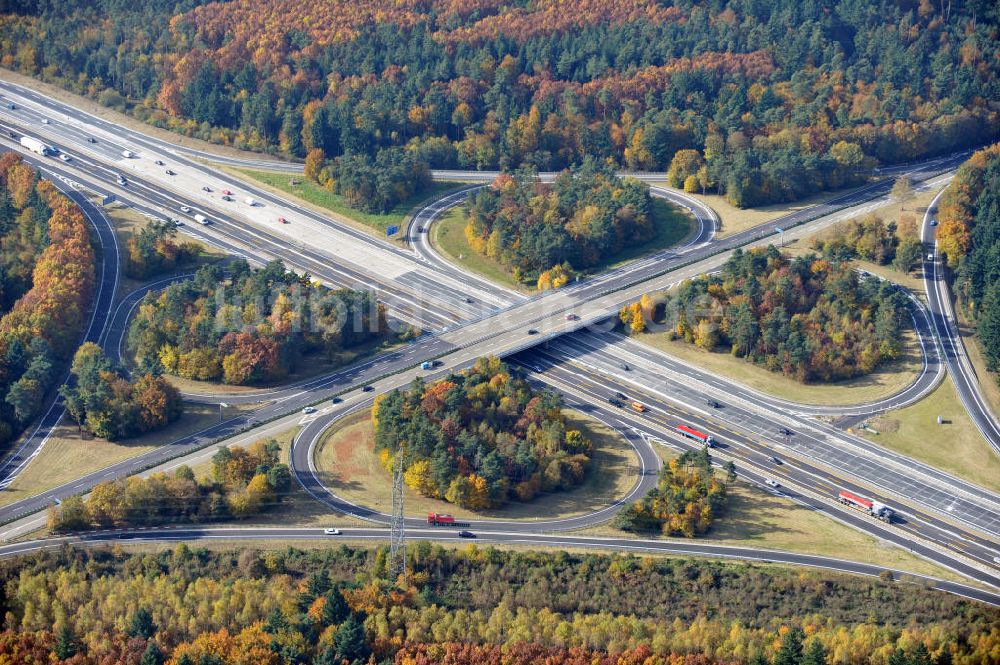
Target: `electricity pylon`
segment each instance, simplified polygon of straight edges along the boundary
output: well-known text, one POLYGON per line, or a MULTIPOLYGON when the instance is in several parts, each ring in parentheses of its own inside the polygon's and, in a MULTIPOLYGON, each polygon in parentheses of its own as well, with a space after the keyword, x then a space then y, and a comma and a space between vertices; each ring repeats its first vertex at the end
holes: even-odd
POLYGON ((397 454, 393 476, 392 489, 392 512, 390 534, 390 547, 388 569, 390 580, 394 582, 398 581, 405 586, 406 580, 405 522, 403 499, 403 453, 401 449, 397 454))

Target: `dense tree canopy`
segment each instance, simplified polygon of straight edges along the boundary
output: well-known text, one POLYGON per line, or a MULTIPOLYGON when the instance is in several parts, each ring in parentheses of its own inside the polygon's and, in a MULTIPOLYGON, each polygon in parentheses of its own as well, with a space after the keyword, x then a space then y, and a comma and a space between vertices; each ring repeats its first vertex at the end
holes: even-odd
POLYGON ((386 550, 347 547, 228 551, 188 548, 130 553, 122 550, 66 549, 44 551, 0 564, 6 630, 0 633, 0 661, 15 663, 48 663, 50 653, 77 650, 72 665, 147 665, 151 663, 233 665, 337 664, 374 656, 375 663, 479 665, 483 663, 522 665, 757 665, 980 665, 994 661, 999 618, 989 607, 921 587, 808 570, 674 558, 449 548, 416 541, 409 544, 410 584, 402 589, 385 579, 386 550))
POLYGON ((686 452, 677 459, 671 460, 660 470, 659 481, 640 501, 622 508, 615 520, 615 526, 624 530, 641 532, 660 531, 666 535, 681 535, 689 537, 705 533, 710 527, 715 518, 723 512, 727 502, 726 485, 715 476, 707 448, 696 453, 686 452))
POLYGON ((744 252, 738 248, 718 273, 687 281, 660 299, 649 297, 622 310, 621 318, 631 332, 643 332, 647 321, 656 320, 670 335, 709 350, 725 346, 732 354, 804 382, 837 380, 867 374, 884 362, 897 358, 902 350, 901 336, 907 324, 907 298, 891 283, 871 277, 862 278, 845 262, 824 259, 810 253, 790 260, 772 246, 744 252))
POLYGON ((374 158, 363 153, 342 155, 324 165, 323 150, 316 148, 307 157, 306 175, 335 193, 341 195, 350 206, 369 213, 384 214, 427 187, 431 181, 431 174, 427 162, 422 160, 418 154, 397 148, 380 149, 374 158))
POLYGON ((8 441, 38 414, 46 395, 58 380, 60 363, 68 361, 82 335, 95 285, 95 258, 88 227, 81 210, 14 153, 5 153, 0 158, 0 311, 0 425, 0 444, 8 441))
POLYGON ((998 135, 997 7, 990 1, 939 3, 926 0, 847 0, 829 4, 797 1, 581 0, 570 8, 555 0, 429 0, 330 2, 311 0, 251 0, 202 4, 199 0, 145 2, 17 0, 0 5, 0 65, 47 79, 153 122, 190 134, 238 146, 303 157, 317 147, 330 158, 404 146, 429 160, 432 167, 561 169, 590 155, 630 168, 672 170, 672 181, 691 189, 721 188, 737 206, 787 200, 821 189, 857 182, 874 162, 905 161, 954 149, 998 135))
POLYGON ((71 381, 61 387, 67 410, 79 425, 98 437, 115 440, 136 436, 163 427, 181 416, 182 406, 179 392, 162 378, 146 373, 131 380, 106 356, 99 345, 89 342, 82 345, 74 356, 71 368, 71 381))
POLYGON ((406 484, 421 494, 474 509, 498 507, 513 499, 528 501, 543 491, 567 490, 582 482, 590 464, 592 444, 578 429, 568 429, 559 396, 549 391, 537 391, 498 358, 479 358, 471 369, 428 384, 417 380, 408 388, 378 396, 372 410, 376 447, 390 472, 401 454, 406 484))
POLYGON ((983 347, 989 368, 994 371, 1000 369, 1000 143, 977 153, 961 167, 942 199, 939 212, 938 242, 949 266, 956 268, 955 281, 958 293, 965 310, 977 324, 977 335, 983 347))
POLYGON ((161 273, 172 271, 195 257, 198 252, 197 244, 189 242, 177 243, 176 238, 177 225, 172 221, 153 221, 129 235, 127 243, 127 254, 125 264, 125 272, 130 278, 145 279, 161 273))
POLYGON ((519 172, 514 175, 500 175, 491 186, 471 194, 464 210, 468 219, 464 233, 473 249, 499 262, 521 279, 537 279, 540 287, 557 287, 564 283, 574 268, 585 269, 627 247, 650 241, 655 234, 650 216, 651 201, 648 186, 636 180, 618 178, 610 167, 601 168, 588 158, 583 165, 560 173, 552 185, 541 184, 532 172, 519 172), (553 271, 564 277, 553 279, 553 271))
POLYGON ((279 379, 294 371, 303 356, 321 354, 334 361, 343 352, 378 338, 388 331, 384 308, 371 292, 344 290, 331 291, 287 270, 279 260, 253 271, 243 259, 226 266, 207 266, 200 268, 193 279, 145 296, 129 326, 128 343, 140 368, 161 371, 191 379, 210 380, 239 385, 279 379))

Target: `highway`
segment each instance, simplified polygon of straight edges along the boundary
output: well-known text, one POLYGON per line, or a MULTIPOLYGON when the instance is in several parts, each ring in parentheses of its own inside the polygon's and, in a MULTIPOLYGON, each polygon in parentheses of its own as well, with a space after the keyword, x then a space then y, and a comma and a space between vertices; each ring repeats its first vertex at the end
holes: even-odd
POLYGON ((962 403, 976 426, 993 448, 996 453, 1000 455, 1000 424, 990 408, 981 391, 978 377, 969 359, 959 330, 951 296, 938 253, 935 228, 931 223, 937 218, 937 206, 943 191, 931 203, 924 215, 921 231, 921 239, 925 248, 929 248, 922 258, 924 282, 928 305, 938 339, 943 349, 944 358, 962 403))
MULTIPOLYGON (((666 288, 671 281, 708 271, 725 259, 724 251, 737 246, 761 242, 779 226, 788 230, 824 212, 841 211, 844 206, 861 205, 885 194, 887 184, 876 184, 835 199, 820 210, 813 209, 792 215, 749 232, 711 243, 702 235, 715 229, 701 214, 700 233, 687 245, 582 282, 563 290, 508 305, 495 314, 487 304, 501 299, 498 289, 471 284, 464 276, 457 276, 462 290, 475 289, 482 303, 467 303, 453 287, 442 289, 437 279, 449 278, 446 267, 408 257, 428 269, 434 297, 410 303, 413 316, 436 307, 440 323, 472 319, 467 322, 443 326, 440 334, 418 340, 415 344, 297 388, 297 393, 282 397, 252 415, 236 418, 117 468, 102 470, 102 477, 114 477, 155 463, 159 454, 163 460, 316 401, 347 391, 346 406, 362 397, 354 392, 361 383, 370 383, 379 391, 403 385, 415 374, 426 374, 412 369, 421 359, 438 357, 443 361, 442 371, 466 366, 477 356, 492 353, 510 354, 598 322, 647 290, 666 288), (474 304, 480 313, 478 317, 466 306, 474 304), (527 326, 539 331, 533 336, 527 326), (567 313, 579 318, 566 319, 567 313)), ((288 239, 270 231, 262 231, 242 214, 228 216, 213 207, 213 233, 222 228, 226 240, 241 243, 238 251, 256 256, 274 251, 276 256, 285 256, 288 239), (237 237, 251 228, 252 236, 237 237)), ((172 210, 185 200, 173 191, 158 203, 163 179, 131 175, 128 191, 110 186, 104 189, 127 199, 139 198, 150 214, 162 214, 163 207, 172 210)), ((379 271, 370 269, 353 273, 354 284, 371 284, 380 289, 380 297, 390 298, 414 280, 409 272, 404 279, 386 280, 379 271)), ((963 499, 948 504, 957 517, 991 525, 995 514, 963 499)), ((24 504, 3 512, 5 516, 21 514, 41 507, 67 489, 81 491, 97 480, 85 477, 71 487, 54 490, 48 497, 36 497, 35 506, 24 504)), ((331 252, 318 252, 313 256, 304 255, 305 245, 294 248, 291 266, 310 261, 322 271, 331 263, 331 252)), ((114 171, 97 158, 90 163, 77 155, 81 146, 69 147, 74 161, 110 180, 114 171)), ((918 176, 952 168, 964 155, 934 161, 915 169, 918 176)), ((384 246, 363 233, 362 243, 383 257, 384 246)), ((267 197, 267 208, 281 210, 282 202, 267 197)), ((354 270, 354 262, 344 260, 337 270, 354 270)), ((71 178, 81 177, 76 170, 56 174, 71 178)), ((323 421, 332 413, 325 408, 321 414, 323 421)), ((391 246, 393 257, 403 251, 391 246)), ((186 228, 196 234, 207 230, 186 228)), ((283 418, 297 421, 297 414, 283 418)), ((200 174, 208 168, 196 165, 200 174)), ((311 274, 324 274, 307 268, 311 274)), ((83 133, 76 140, 86 141, 83 133)))

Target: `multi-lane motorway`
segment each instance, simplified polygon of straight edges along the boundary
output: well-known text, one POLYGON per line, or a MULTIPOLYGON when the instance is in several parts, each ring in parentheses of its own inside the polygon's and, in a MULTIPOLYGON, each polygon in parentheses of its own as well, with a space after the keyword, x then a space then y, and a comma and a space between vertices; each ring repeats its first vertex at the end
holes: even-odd
MULTIPOLYGON (((233 179, 177 153, 184 151, 133 132, 125 132, 127 143, 117 138, 121 129, 36 96, 21 99, 20 114, 38 121, 54 110, 59 115, 45 127, 44 139, 75 156, 68 166, 40 160, 55 176, 85 182, 91 190, 113 194, 152 214, 171 216, 182 205, 209 211, 215 224, 185 229, 235 252, 262 260, 277 258, 339 286, 373 286, 398 317, 415 319, 432 329, 447 329, 404 348, 286 391, 262 396, 274 400, 256 413, 236 418, 135 460, 101 472, 100 477, 116 477, 274 417, 292 424, 298 416, 283 416, 305 404, 346 391, 343 408, 325 408, 298 439, 306 442, 341 412, 362 405, 369 396, 356 392, 357 385, 373 381, 378 391, 407 383, 420 359, 439 357, 444 371, 460 367, 487 353, 514 353, 598 321, 647 290, 663 288, 674 281, 713 269, 731 248, 756 242, 779 227, 788 229, 822 215, 883 197, 888 185, 880 182, 831 201, 823 210, 811 209, 722 241, 708 242, 717 222, 710 211, 699 210, 685 197, 665 191, 676 202, 691 208, 699 223, 699 233, 687 244, 542 297, 514 300, 504 290, 455 272, 453 267, 425 253, 420 257, 329 220, 241 183, 239 187, 264 202, 270 216, 288 210, 317 240, 316 244, 262 223, 256 212, 226 209, 213 198, 192 194, 148 167, 131 171, 127 189, 108 184, 120 167, 120 147, 147 149, 143 164, 160 155, 187 170, 185 177, 213 183, 213 191, 233 179), (328 232, 351 246, 341 254, 317 239, 328 232), (87 138, 101 131, 100 152, 91 148, 87 138), (359 246, 368 259, 358 261, 359 246)), ((885 490, 890 498, 904 489, 914 490, 906 525, 912 524, 913 534, 868 523, 860 526, 890 532, 893 540, 926 549, 922 554, 995 584, 1000 581, 982 568, 990 565, 997 529, 995 496, 928 468, 896 469, 912 460, 891 460, 862 481, 859 491, 885 490), (889 475, 901 482, 894 489, 889 475)), ((855 473, 865 471, 865 456, 843 441, 829 441, 822 453, 806 449, 806 438, 837 439, 833 434, 802 418, 805 410, 785 414, 797 428, 791 462, 780 471, 796 486, 818 485, 816 477, 835 469, 837 476, 826 478, 827 487, 848 486, 855 473), (853 467, 843 459, 815 459, 817 455, 845 452, 859 461, 853 467)), ((17 504, 0 513, 7 518, 36 510, 57 497, 87 489, 99 480, 97 475, 17 504)), ((587 332, 580 335, 597 364, 611 362, 616 353, 637 353, 618 340, 587 332)), ((732 455, 746 466, 745 475, 762 477, 761 450, 735 450, 732 455)), ((692 376, 692 368, 674 366, 668 369, 677 387, 714 383, 712 377, 692 376)), ((955 156, 913 168, 917 177, 953 168, 963 156, 955 156)), ((309 446, 296 444, 296 474, 309 484, 309 446)), ((725 392, 751 414, 761 407, 745 394, 725 392)), ((742 414, 732 425, 735 439, 753 430, 742 414)), ((0 118, 12 131, 25 132, 24 119, 0 118)), ((552 347, 571 357, 576 341, 560 341, 552 347)), ((664 402, 663 411, 679 409, 671 395, 653 395, 664 402)), ((427 216, 459 199, 461 195, 427 209, 427 216)), ((557 383, 554 368, 568 359, 553 358, 551 382, 557 383)), ((660 423, 652 437, 662 437, 669 423, 660 423)), ((939 375, 929 359, 924 377, 939 375)), ((790 405, 770 404, 771 411, 794 410, 790 405)), ((718 385, 708 390, 731 391, 732 385, 718 385)), ((601 373, 602 386, 617 377, 601 373)), ((597 393, 587 396, 581 404, 603 397, 597 393)), ((607 516, 591 513, 590 523, 607 516)), ((737 415, 735 404, 723 410, 737 415)), ((828 511, 838 509, 820 500, 828 511)), ((311 487, 321 497, 326 490, 311 487)))

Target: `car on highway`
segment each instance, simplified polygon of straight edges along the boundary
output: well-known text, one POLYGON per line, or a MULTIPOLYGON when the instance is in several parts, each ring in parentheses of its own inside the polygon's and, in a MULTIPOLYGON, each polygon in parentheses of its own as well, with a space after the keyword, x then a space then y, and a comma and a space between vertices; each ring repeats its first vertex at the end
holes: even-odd
POLYGON ((531 328, 532 329, 528 329, 527 334, 530 335, 534 335, 538 334, 538 330, 531 328))
POLYGON ((64 162, 68 162, 71 161, 71 157, 68 154, 62 153, 59 155, 59 159, 64 162))
POLYGON ((166 175, 172 176, 175 175, 177 173, 170 169, 166 169, 165 171, 166 175))
POLYGON ((466 530, 462 530, 458 532, 458 536, 461 538, 476 538, 476 536, 473 532, 466 530))
POLYGON ((620 361, 619 366, 623 371, 629 371, 629 367, 627 363, 621 362, 620 361))
POLYGON ((127 181, 125 177, 124 176, 119 174, 116 178, 117 184, 124 186, 127 185, 127 181))
POLYGON ((307 414, 311 414, 316 412, 316 408, 311 406, 306 406, 308 407, 303 408, 302 413, 307 414))
POLYGON ((362 392, 371 392, 375 389, 370 385, 366 385, 362 387, 362 392))
POLYGON ((185 205, 181 205, 180 210, 184 213, 190 213, 192 209, 185 205))
POLYGON ((470 304, 471 304, 475 301, 470 297, 465 297, 464 299, 465 303, 470 304))
POLYGON ((44 124, 48 125, 51 124, 49 119, 47 118, 43 118, 41 122, 44 124))
POLYGON ((573 313, 567 313, 565 316, 565 320, 570 321, 578 320, 579 316, 573 313))
POLYGON ((627 399, 626 395, 619 391, 615 393, 615 397, 622 400, 627 399))
POLYGON ((7 108, 11 110, 16 110, 17 107, 16 104, 12 103, 12 102, 7 104, 7 108))
POLYGON ((416 230, 417 230, 418 233, 423 233, 424 231, 424 227, 420 226, 418 226, 416 230))
POLYGON ((207 192, 211 192, 213 191, 211 187, 207 186, 202 186, 202 191, 207 192))
POLYGON ((783 464, 782 460, 775 456, 771 456, 770 460, 775 464, 777 465, 781 465, 783 464))
POLYGON ((231 196, 227 195, 224 195, 220 198, 222 198, 222 200, 229 202, 233 201, 233 199, 231 196))
POLYGON ((933 227, 938 225, 938 221, 934 219, 930 220, 930 226, 932 226, 933 227))
POLYGON ((780 487, 780 485, 776 480, 772 479, 766 479, 764 483, 771 487, 776 488, 780 487))
POLYGON ((618 408, 623 408, 624 404, 621 400, 617 399, 614 397, 609 397, 607 402, 618 408))
POLYGON ((87 141, 92 144, 93 144, 97 143, 96 139, 93 137, 87 137, 87 141))
POLYGON ((161 160, 157 159, 156 161, 155 159, 155 164, 158 166, 164 166, 164 162, 161 160))
POLYGON ((340 404, 343 400, 339 397, 334 397, 332 398, 331 399, 331 404, 335 404, 333 405, 340 404))
POLYGON ((324 531, 324 535, 341 535, 341 531, 339 529, 335 528, 325 528, 324 531))
POLYGON ((927 261, 934 261, 934 255, 933 253, 929 253, 928 255, 927 253, 927 261))
POLYGON ((225 195, 230 196, 234 193, 232 191, 228 189, 225 189, 221 192, 225 195))
POLYGON ((707 401, 707 405, 715 409, 721 408, 721 403, 713 399, 708 399, 707 401))
POLYGON ((13 139, 19 138, 18 137, 16 133, 17 132, 12 131, 8 131, 8 136, 13 139))
POLYGON ((282 216, 278 216, 278 222, 282 224, 288 224, 290 223, 288 219, 282 216))
POLYGON ((782 427, 779 431, 783 436, 787 437, 791 436, 795 433, 794 432, 788 428, 782 427))

